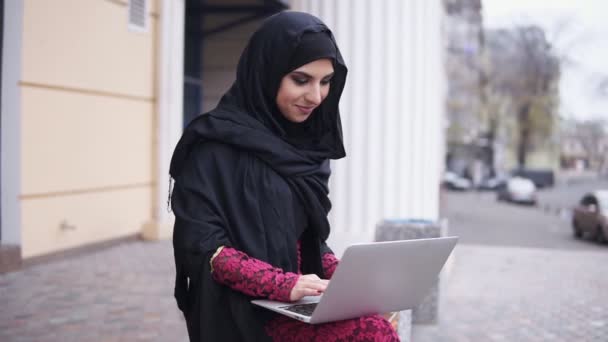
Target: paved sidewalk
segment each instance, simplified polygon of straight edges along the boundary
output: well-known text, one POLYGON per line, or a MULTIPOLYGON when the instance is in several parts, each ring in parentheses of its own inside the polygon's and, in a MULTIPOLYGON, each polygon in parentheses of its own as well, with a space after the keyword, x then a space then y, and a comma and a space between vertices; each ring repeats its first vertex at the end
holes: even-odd
POLYGON ((414 326, 413 342, 440 341, 590 341, 608 342, 608 248, 600 251, 562 251, 554 249, 461 245, 456 248, 452 262, 447 268, 441 286, 440 321, 437 326, 414 326))
POLYGON ((174 270, 171 243, 167 241, 159 243, 137 242, 125 244, 87 256, 32 267, 18 272, 0 275, 0 341, 12 342, 21 341, 67 342, 74 341, 158 341, 173 342, 188 341, 185 325, 175 304, 173 293, 174 270))
MULTIPOLYGON (((413 341, 608 341, 608 249, 593 252, 509 247, 490 247, 459 245, 446 269, 442 287, 439 326, 414 326, 413 341)), ((47 341, 52 342, 85 341, 187 341, 185 326, 172 297, 174 271, 170 242, 134 242, 82 257, 36 266, 17 272, 0 275, 0 341, 47 341)))

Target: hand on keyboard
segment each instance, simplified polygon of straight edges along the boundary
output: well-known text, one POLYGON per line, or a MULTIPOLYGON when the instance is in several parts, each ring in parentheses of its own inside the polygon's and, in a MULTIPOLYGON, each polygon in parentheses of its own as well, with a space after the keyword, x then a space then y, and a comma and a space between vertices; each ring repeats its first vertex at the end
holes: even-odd
POLYGON ((295 285, 291 291, 290 296, 290 301, 296 301, 301 299, 306 296, 318 296, 322 294, 325 290, 329 282, 329 280, 320 279, 316 274, 309 274, 305 275, 301 275, 295 285))

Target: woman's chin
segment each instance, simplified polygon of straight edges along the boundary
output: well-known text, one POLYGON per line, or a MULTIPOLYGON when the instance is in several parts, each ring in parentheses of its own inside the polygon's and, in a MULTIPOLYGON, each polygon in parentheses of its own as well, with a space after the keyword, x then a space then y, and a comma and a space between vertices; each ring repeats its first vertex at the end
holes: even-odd
POLYGON ((306 121, 312 115, 310 114, 303 114, 299 113, 297 114, 293 114, 286 118, 290 121, 294 123, 302 123, 306 121))

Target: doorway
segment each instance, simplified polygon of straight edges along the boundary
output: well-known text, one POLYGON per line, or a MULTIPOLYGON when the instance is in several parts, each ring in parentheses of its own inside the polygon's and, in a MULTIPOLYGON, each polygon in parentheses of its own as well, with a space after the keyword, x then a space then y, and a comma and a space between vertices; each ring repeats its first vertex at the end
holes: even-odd
POLYGON ((183 121, 184 127, 197 116, 215 107, 220 97, 231 83, 235 76, 237 54, 242 51, 252 32, 251 28, 255 28, 264 18, 288 8, 285 1, 251 0, 242 0, 237 4, 228 4, 223 0, 186 0, 184 50, 183 121))

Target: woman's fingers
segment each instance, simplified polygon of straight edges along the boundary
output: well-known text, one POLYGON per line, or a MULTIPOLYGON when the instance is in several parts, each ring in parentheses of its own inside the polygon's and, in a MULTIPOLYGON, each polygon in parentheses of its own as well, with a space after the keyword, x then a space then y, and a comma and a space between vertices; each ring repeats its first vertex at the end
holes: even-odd
POLYGON ((296 289, 294 288, 291 293, 290 298, 291 301, 297 301, 301 299, 306 296, 318 296, 322 294, 322 291, 317 290, 313 289, 307 288, 296 289))
POLYGON ((299 278, 305 279, 314 280, 322 280, 315 274, 308 274, 307 275, 303 275, 299 278))
POLYGON ((305 275, 300 277, 300 282, 303 284, 309 285, 314 287, 321 286, 325 287, 329 284, 329 280, 321 279, 316 275, 314 274, 310 274, 312 275, 305 275))
POLYGON ((306 284, 310 287, 319 290, 323 291, 327 288, 328 284, 328 281, 318 280, 320 281, 316 281, 306 284))
POLYGON ((328 280, 324 280, 320 279, 317 277, 316 279, 306 278, 300 279, 296 285, 296 286, 299 285, 303 288, 308 288, 323 291, 325 290, 329 282, 328 280))
POLYGON ((329 280, 324 280, 313 274, 308 275, 303 275, 299 278, 291 292, 290 297, 291 300, 294 301, 298 300, 305 296, 317 296, 321 294, 326 290, 329 280))

